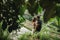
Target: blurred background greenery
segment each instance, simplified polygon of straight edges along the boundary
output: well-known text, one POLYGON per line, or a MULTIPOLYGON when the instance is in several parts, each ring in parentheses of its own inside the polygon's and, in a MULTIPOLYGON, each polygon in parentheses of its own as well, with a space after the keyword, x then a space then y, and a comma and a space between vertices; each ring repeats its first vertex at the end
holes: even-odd
MULTIPOLYGON (((9 35, 11 34, 8 32, 8 29, 10 27, 9 25, 11 24, 10 21, 8 21, 12 19, 12 22, 15 23, 15 22, 18 23, 18 26, 19 28, 16 29, 20 29, 21 27, 24 27, 31 31, 32 30, 32 28, 29 28, 31 26, 29 25, 27 27, 26 26, 24 26, 25 23, 24 22, 26 22, 26 20, 29 20, 29 21, 27 21, 27 22, 31 22, 32 21, 32 19, 34 16, 40 15, 41 18, 40 19, 42 20, 42 28, 41 31, 39 33, 34 33, 34 34, 28 32, 28 33, 22 34, 17 38, 17 40, 60 40, 60 0, 0 0, 0 38, 1 40, 13 40, 13 39, 10 39, 9 35), (5 26, 5 24, 3 24, 4 23, 4 21, 6 22, 7 25, 6 26, 5 30, 2 29, 2 25, 4 25, 5 26), (6 22, 7 21, 7 22, 6 22), (10 24, 9 23, 10 23, 10 24), (24 24, 23 23, 24 23, 24 24)), ((15 27, 12 25, 12 28, 15 27)), ((15 30, 15 31, 17 31, 15 30)), ((32 23, 31 23, 32 24, 32 23)), ((17 24, 16 24, 17 25, 17 24)), ((13 31, 13 30, 12 30, 13 31)), ((12 36, 11 36, 12 37, 12 36)))

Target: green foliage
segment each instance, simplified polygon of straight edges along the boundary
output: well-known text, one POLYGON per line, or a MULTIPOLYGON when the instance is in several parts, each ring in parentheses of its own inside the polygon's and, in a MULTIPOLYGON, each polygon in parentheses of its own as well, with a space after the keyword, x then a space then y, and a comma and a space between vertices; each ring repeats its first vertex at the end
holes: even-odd
POLYGON ((60 32, 57 31, 59 27, 55 25, 58 25, 58 21, 57 20, 55 16, 55 18, 51 18, 47 23, 43 23, 42 26, 42 28, 40 32, 38 34, 37 32, 33 34, 26 33, 21 35, 20 34, 19 40, 38 40, 36 39, 43 40, 60 40, 60 32))
MULTIPOLYGON (((34 12, 35 14, 39 14, 39 12, 41 13, 43 9, 44 10, 45 9, 45 12, 43 16, 44 17, 44 20, 46 23, 44 23, 42 24, 42 29, 40 33, 36 33, 36 34, 35 33, 31 35, 31 34, 27 33, 20 36, 20 38, 18 40, 34 40, 39 38, 40 40, 60 40, 60 38, 59 37, 55 37, 58 36, 60 33, 57 30, 60 30, 60 3, 59 6, 58 5, 56 5, 56 2, 58 3, 58 1, 52 0, 50 2, 49 0, 44 1, 44 0, 39 0, 39 1, 35 2, 36 0, 28 0, 27 3, 25 3, 25 0, 13 0, 13 1, 10 1, 10 0, 6 1, 5 5, 2 0, 0 0, 0 9, 1 11, 0 11, 0 19, 1 19, 0 22, 3 20, 6 20, 10 22, 9 19, 12 18, 13 20, 12 21, 17 21, 19 23, 20 26, 22 22, 24 22, 26 18, 23 17, 24 13, 25 12, 26 8, 29 12, 31 15, 34 15, 34 12), (52 17, 58 16, 56 18, 52 18, 52 17), (15 12, 12 11, 15 10, 15 12), (11 10, 12 12, 10 12, 11 10), (5 10, 5 11, 2 10, 5 10), (56 35, 53 35, 56 34, 56 35), (13 7, 11 8, 11 7, 13 7), (47 22, 47 21, 49 21, 47 22), (39 2, 39 3, 38 2, 39 2), (6 12, 5 12, 6 11, 6 12), (5 17, 5 18, 4 17, 5 17)), ((9 40, 8 35, 10 34, 8 32, 7 30, 4 30, 4 32, 1 27, 2 27, 2 23, 0 23, 0 38, 1 40, 9 40)), ((29 19, 30 20, 30 18, 29 19)), ((32 17, 31 17, 32 18, 32 17)), ((7 23, 6 24, 7 24, 7 23)))
POLYGON ((10 40, 10 38, 8 38, 9 34, 7 30, 3 31, 1 27, 2 27, 2 21, 0 24, 0 40, 10 40))
POLYGON ((31 40, 29 39, 31 35, 32 34, 26 33, 22 35, 19 35, 21 36, 17 39, 20 40, 31 40))
POLYGON ((20 15, 22 16, 24 14, 26 7, 27 6, 23 5, 21 7, 20 5, 19 14, 20 15))
POLYGON ((3 33, 1 28, 2 26, 2 21, 0 24, 0 39, 2 39, 2 37, 3 33))
POLYGON ((28 0, 27 7, 28 10, 31 15, 34 16, 34 14, 38 14, 38 10, 37 12, 38 8, 38 4, 37 0, 28 0))
POLYGON ((18 15, 19 19, 16 21, 19 23, 21 23, 25 21, 25 18, 22 16, 18 15))
POLYGON ((38 8, 38 12, 40 12, 41 14, 42 10, 43 10, 41 6, 39 4, 38 8))

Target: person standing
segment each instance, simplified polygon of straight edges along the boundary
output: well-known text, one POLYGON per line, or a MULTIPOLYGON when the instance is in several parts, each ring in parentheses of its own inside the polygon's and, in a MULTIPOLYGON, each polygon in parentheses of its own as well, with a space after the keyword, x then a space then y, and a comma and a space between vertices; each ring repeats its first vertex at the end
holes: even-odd
POLYGON ((33 22, 34 29, 33 32, 40 32, 42 27, 42 21, 40 20, 40 16, 36 16, 38 17, 34 17, 33 22))

